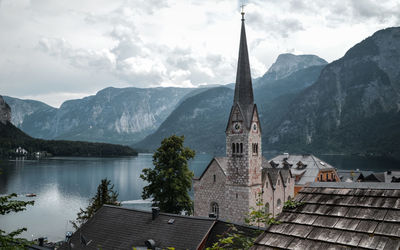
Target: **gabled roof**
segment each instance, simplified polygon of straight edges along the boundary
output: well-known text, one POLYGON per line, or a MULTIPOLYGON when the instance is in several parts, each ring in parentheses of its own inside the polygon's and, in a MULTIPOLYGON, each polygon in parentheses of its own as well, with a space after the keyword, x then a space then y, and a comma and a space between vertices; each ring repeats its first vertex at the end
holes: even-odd
POLYGON ((277 248, 302 249, 347 249, 351 248, 372 249, 399 249, 400 245, 400 185, 391 183, 348 183, 342 182, 338 183, 332 182, 325 183, 315 182, 302 189, 295 198, 295 202, 301 202, 298 207, 291 209, 285 209, 276 219, 282 223, 269 226, 266 230, 255 242, 253 249, 273 249, 277 248))
MULTIPOLYGON (((70 243, 72 243, 74 249, 84 249, 88 250, 95 249, 133 249, 133 247, 145 247, 145 241, 150 239, 154 240, 157 249, 167 249, 167 247, 173 247, 176 249, 197 249, 204 246, 209 247, 219 239, 217 236, 223 234, 230 229, 231 223, 220 220, 205 217, 183 216, 165 213, 160 213, 153 221, 152 216, 152 212, 113 206, 103 205, 93 217, 72 235, 70 243), (81 244, 81 235, 90 243, 86 246, 81 244)), ((259 231, 254 227, 234 224, 245 235, 254 237, 258 235, 259 231)), ((70 249, 66 243, 58 249, 70 249)))
MULTIPOLYGON (((164 249, 168 247, 175 247, 175 249, 196 249, 201 244, 205 242, 206 237, 216 221, 215 219, 200 217, 173 215, 173 214, 161 213, 152 221, 152 212, 105 205, 104 204, 91 219, 72 235, 71 242, 74 246, 74 249, 133 249, 133 247, 141 247, 145 246, 145 241, 151 239, 155 241, 156 247, 164 249), (80 235, 83 235, 87 242, 92 241, 88 246, 82 246, 80 235)), ((68 249, 68 245, 64 244, 60 249, 68 249)))
POLYGON ((334 167, 318 158, 316 156, 307 154, 308 155, 290 155, 282 154, 284 155, 279 155, 270 160, 279 164, 276 168, 284 168, 284 161, 291 165, 290 169, 293 176, 302 175, 302 176, 298 182, 295 183, 298 185, 303 185, 310 182, 314 182, 315 178, 317 177, 319 172, 322 171, 334 170, 334 167), (297 162, 306 165, 306 167, 298 168, 297 162))
POLYGON ((200 180, 203 176, 208 170, 212 163, 215 161, 220 168, 226 177, 227 173, 227 162, 228 158, 226 157, 214 157, 210 162, 199 178, 193 178, 196 180, 200 180))

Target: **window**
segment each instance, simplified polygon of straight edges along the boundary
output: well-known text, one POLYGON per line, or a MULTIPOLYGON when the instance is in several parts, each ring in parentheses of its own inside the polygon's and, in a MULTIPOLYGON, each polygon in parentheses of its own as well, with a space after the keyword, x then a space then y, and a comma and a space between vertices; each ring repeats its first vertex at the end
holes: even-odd
POLYGON ((216 180, 216 175, 214 173, 213 177, 213 181, 215 184, 216 180))
POLYGON ((238 199, 238 194, 236 192, 236 199, 238 199))
POLYGON ((239 146, 239 143, 236 143, 236 153, 240 153, 239 148, 240 150, 239 146))
POLYGON ((280 209, 281 207, 281 201, 279 198, 277 201, 277 208, 280 209))
POLYGON ((270 209, 268 201, 265 205, 265 213, 268 214, 270 213, 270 209))
POLYGON ((219 207, 217 203, 215 202, 214 201, 211 205, 211 213, 212 213, 218 217, 219 213, 219 207))
POLYGON ((265 187, 268 188, 268 181, 265 182, 265 187))
POLYGON ((253 155, 258 155, 258 143, 253 143, 252 146, 252 151, 253 155))
POLYGON ((243 153, 243 143, 240 143, 240 153, 243 153))
POLYGON ((235 143, 232 143, 232 153, 235 154, 236 153, 235 150, 235 143))
POLYGON ((326 176, 326 180, 327 182, 329 178, 329 174, 327 172, 326 176))

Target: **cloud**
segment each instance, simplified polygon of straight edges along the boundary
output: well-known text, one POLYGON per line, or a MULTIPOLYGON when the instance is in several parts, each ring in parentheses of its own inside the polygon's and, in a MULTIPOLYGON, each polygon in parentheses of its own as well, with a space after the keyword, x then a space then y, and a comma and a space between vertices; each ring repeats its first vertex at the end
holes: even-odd
MULTIPOLYGON (((159 86, 196 86, 208 84, 223 84, 235 81, 240 27, 239 1, 183 0, 95 0, 46 0, 28 1, 0 0, 0 45, 2 52, 0 59, 0 87, 3 94, 14 96, 35 96, 55 102, 51 95, 66 99, 83 93, 92 93, 109 86, 121 87, 128 86, 142 87, 159 86)), ((339 58, 353 45, 379 29, 400 24, 400 3, 395 0, 382 1, 374 0, 331 0, 291 0, 285 1, 247 0, 246 5, 246 29, 253 77, 262 76, 279 54, 291 51, 318 55, 329 61, 339 58)))

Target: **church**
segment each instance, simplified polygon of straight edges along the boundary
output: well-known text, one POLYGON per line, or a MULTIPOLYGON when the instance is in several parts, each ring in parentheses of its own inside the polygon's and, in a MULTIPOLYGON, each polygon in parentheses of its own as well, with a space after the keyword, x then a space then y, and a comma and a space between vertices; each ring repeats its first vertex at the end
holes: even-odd
POLYGON ((294 180, 288 168, 274 168, 262 155, 262 146, 261 139, 262 132, 256 104, 254 103, 252 82, 246 37, 244 13, 242 9, 240 42, 234 98, 226 128, 226 156, 213 158, 205 170, 199 178, 194 180, 194 216, 215 216, 220 219, 236 223, 244 223, 244 219, 251 207, 257 208, 256 203, 261 194, 263 200, 263 209, 274 217, 282 210, 284 202, 293 197, 294 193, 294 180))

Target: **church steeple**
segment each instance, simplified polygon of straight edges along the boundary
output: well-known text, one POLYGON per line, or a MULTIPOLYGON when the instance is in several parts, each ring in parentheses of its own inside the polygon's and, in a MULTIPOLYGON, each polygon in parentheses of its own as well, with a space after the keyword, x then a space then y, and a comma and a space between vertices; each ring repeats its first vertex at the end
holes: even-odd
POLYGON ((241 27, 241 31, 239 51, 236 80, 234 99, 233 105, 239 104, 247 123, 249 124, 253 111, 254 102, 253 93, 252 82, 250 68, 246 37, 245 26, 244 11, 242 6, 242 11, 241 13, 242 17, 241 21, 242 23, 241 27))

